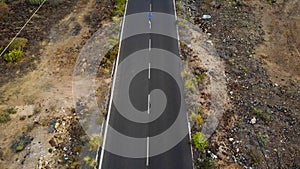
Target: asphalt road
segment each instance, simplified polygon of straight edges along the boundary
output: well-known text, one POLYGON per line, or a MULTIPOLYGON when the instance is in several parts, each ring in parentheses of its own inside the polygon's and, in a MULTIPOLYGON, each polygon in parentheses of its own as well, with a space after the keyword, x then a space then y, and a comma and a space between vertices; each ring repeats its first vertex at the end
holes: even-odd
POLYGON ((183 83, 181 79, 181 74, 175 11, 173 1, 167 0, 128 0, 121 35, 120 51, 118 57, 112 89, 112 95, 107 123, 104 134, 103 148, 98 153, 99 169, 176 169, 193 169, 191 150, 189 143, 188 124, 186 114, 186 109, 183 97, 183 83), (148 17, 150 9, 153 15, 150 22, 148 17))

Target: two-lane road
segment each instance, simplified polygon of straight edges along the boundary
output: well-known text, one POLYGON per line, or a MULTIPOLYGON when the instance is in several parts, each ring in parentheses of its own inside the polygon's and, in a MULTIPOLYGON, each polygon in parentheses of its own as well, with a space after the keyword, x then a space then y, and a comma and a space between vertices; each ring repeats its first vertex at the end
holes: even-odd
POLYGON ((188 125, 185 105, 183 95, 183 84, 181 78, 180 60, 179 56, 178 35, 176 24, 176 14, 174 1, 170 0, 128 0, 120 36, 120 45, 112 88, 112 93, 102 147, 98 153, 99 161, 99 169, 193 169, 191 150, 189 143, 188 125), (148 18, 149 11, 152 11, 153 15, 150 22, 148 18))

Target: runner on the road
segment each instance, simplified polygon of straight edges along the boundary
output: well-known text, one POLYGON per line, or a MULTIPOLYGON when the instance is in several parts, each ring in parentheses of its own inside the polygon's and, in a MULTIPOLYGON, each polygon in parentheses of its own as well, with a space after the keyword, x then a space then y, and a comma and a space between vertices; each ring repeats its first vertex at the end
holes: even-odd
POLYGON ((148 18, 150 22, 153 17, 153 14, 151 10, 150 10, 148 14, 148 18))
POLYGON ((149 24, 150 30, 151 28, 151 19, 153 18, 153 14, 151 10, 150 10, 148 14, 149 24))

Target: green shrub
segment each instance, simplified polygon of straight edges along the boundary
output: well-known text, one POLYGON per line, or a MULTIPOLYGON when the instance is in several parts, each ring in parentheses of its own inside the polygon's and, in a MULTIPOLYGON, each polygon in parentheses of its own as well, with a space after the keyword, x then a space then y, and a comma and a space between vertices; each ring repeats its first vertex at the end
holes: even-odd
POLYGON ((29 0, 29 3, 32 5, 41 5, 39 4, 43 3, 44 0, 29 0))
POLYGON ((8 53, 4 54, 4 60, 10 63, 17 62, 21 60, 24 54, 22 54, 24 53, 20 50, 15 49, 13 50, 8 53))
POLYGON ((269 137, 268 135, 263 135, 265 134, 258 133, 257 137, 258 141, 258 142, 261 146, 265 146, 270 142, 269 137))
POLYGON ((12 108, 9 108, 5 110, 0 114, 0 123, 4 123, 10 120, 11 118, 10 119, 10 114, 15 114, 17 112, 16 109, 12 108))
POLYGON ((19 138, 13 141, 11 146, 10 147, 12 151, 16 153, 22 151, 26 146, 30 144, 33 139, 31 136, 27 135, 24 133, 23 133, 17 137, 19 138))
POLYGON ((16 149, 17 153, 18 151, 22 151, 24 148, 24 144, 23 143, 19 143, 21 144, 17 145, 16 149))
POLYGON ((202 125, 203 123, 203 119, 201 115, 199 114, 192 113, 190 118, 191 118, 192 121, 197 125, 202 125))
POLYGON ((204 150, 208 145, 208 141, 206 140, 204 135, 200 132, 196 132, 193 136, 192 138, 193 142, 193 143, 197 149, 204 150))
POLYGON ((100 116, 96 118, 96 123, 100 125, 101 125, 103 121, 103 117, 101 116, 100 116))
POLYGON ((184 78, 186 78, 190 76, 190 73, 188 71, 184 70, 181 72, 181 77, 184 78))
POLYGON ((0 20, 1 20, 8 14, 10 9, 6 3, 1 1, 0 4, 0 20))
POLYGON ((195 75, 196 81, 199 83, 205 79, 206 75, 206 74, 207 73, 203 72, 202 73, 195 75))
POLYGON ((268 122, 271 120, 271 116, 269 114, 265 113, 261 110, 256 108, 254 108, 254 110, 253 110, 255 115, 256 115, 263 120, 263 121, 268 122))
POLYGON ((4 111, 8 112, 10 114, 16 114, 17 112, 18 111, 14 108, 9 108, 4 111))
POLYGON ((98 148, 102 143, 102 137, 99 135, 94 135, 90 137, 89 143, 90 147, 90 150, 97 150, 98 148))
POLYGON ((1 113, 0 116, 0 123, 4 123, 10 120, 11 118, 10 119, 10 114, 7 112, 5 111, 1 113))
POLYGON ((14 49, 23 51, 23 49, 26 45, 28 41, 26 38, 15 38, 15 39, 10 45, 7 50, 8 51, 10 51, 14 50, 14 49))
POLYGON ((118 47, 116 44, 112 49, 108 51, 108 52, 104 57, 100 64, 102 66, 100 67, 107 68, 111 68, 111 65, 112 67, 114 61, 118 54, 118 47))
POLYGON ((116 0, 116 3, 113 13, 114 16, 123 16, 125 9, 126 0, 116 0))
POLYGON ((192 80, 190 79, 189 79, 185 81, 185 88, 188 89, 192 89, 190 90, 195 89, 195 86, 192 80))
POLYGON ((89 165, 91 167, 96 167, 97 165, 97 161, 92 159, 90 156, 88 156, 84 157, 84 159, 85 163, 89 165))

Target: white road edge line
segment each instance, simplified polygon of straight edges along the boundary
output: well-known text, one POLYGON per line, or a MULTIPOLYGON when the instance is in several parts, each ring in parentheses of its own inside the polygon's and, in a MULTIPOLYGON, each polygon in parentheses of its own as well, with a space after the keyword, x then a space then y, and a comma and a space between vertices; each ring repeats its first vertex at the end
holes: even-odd
POLYGON ((100 158, 99 165, 98 169, 101 169, 103 161, 104 151, 106 142, 107 132, 109 122, 110 118, 111 109, 113 98, 114 91, 115 87, 115 83, 117 75, 118 66, 120 54, 121 44, 122 44, 123 32, 124 27, 125 23, 127 8, 128 4, 128 0, 126 0, 125 10, 124 12, 124 16, 122 22, 123 22, 122 24, 121 33, 119 37, 119 41, 118 54, 116 62, 116 66, 113 80, 111 93, 108 112, 106 123, 104 135, 102 146, 102 148, 100 158))
MULTIPOLYGON (((189 120, 188 113, 187 114, 187 118, 188 128, 189 138, 191 142, 191 136, 192 138, 191 133, 191 128, 189 120)), ((175 16, 175 20, 176 22, 177 24, 178 22, 177 12, 176 8, 176 4, 175 0, 173 0, 173 4, 175 16)), ((179 54, 180 56, 180 41, 178 28, 178 24, 177 25, 176 23, 176 28, 177 34, 178 44, 179 54)), ((192 146, 191 144, 190 146, 192 158, 194 157, 192 146)), ((192 163, 193 168, 195 168, 194 163, 192 163)))

